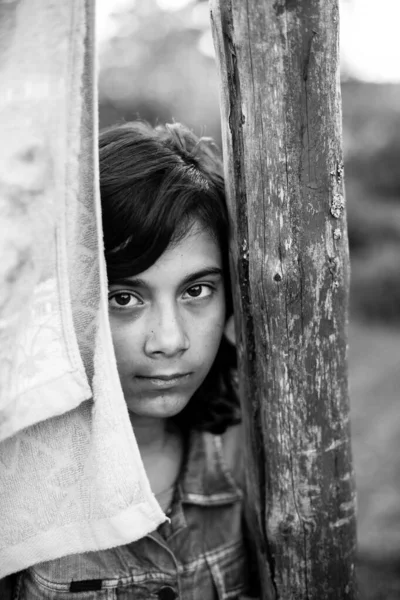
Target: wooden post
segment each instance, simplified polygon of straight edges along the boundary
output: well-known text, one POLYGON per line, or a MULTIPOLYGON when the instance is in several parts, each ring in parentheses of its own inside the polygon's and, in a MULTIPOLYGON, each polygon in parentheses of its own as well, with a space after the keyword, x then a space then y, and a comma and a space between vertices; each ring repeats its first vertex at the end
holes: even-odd
POLYGON ((357 597, 354 568, 355 546, 355 493, 351 459, 347 373, 347 314, 349 274, 348 245, 344 199, 338 42, 339 0, 211 0, 211 17, 221 84, 221 105, 226 184, 233 226, 232 263, 236 326, 248 465, 248 476, 264 598, 315 600, 353 600, 357 597))

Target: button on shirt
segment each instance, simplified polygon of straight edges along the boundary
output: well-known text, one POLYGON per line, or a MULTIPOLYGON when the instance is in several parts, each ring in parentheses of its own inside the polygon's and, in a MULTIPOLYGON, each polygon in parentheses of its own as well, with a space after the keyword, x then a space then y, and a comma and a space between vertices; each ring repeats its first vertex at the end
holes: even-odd
POLYGON ((205 432, 192 432, 189 442, 186 465, 178 482, 170 512, 170 522, 165 522, 155 531, 133 543, 107 550, 70 556, 37 565, 22 574, 16 600, 146 600, 150 599, 169 600, 220 600, 240 598, 248 593, 249 559, 245 549, 243 519, 243 496, 240 483, 237 479, 240 452, 237 444, 225 444, 227 438, 205 432), (225 460, 228 447, 230 456, 228 462, 235 465, 235 479, 225 460))

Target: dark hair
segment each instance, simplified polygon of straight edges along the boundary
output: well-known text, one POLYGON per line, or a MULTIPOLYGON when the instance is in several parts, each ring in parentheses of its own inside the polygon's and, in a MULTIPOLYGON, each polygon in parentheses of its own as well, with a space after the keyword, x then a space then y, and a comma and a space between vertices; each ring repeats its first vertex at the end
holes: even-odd
MULTIPOLYGON (((200 222, 215 238, 220 246, 224 271, 227 317, 232 313, 232 302, 229 271, 229 222, 225 196, 222 163, 218 149, 210 138, 197 138, 189 129, 178 123, 152 128, 148 123, 137 121, 109 128, 100 133, 100 186, 105 252, 108 278, 110 282, 142 272, 154 264, 169 246, 180 241, 194 221, 200 222)), ((232 381, 232 372, 236 365, 236 350, 223 336, 216 358, 205 380, 183 411, 173 418, 185 430, 192 428, 221 433, 230 425, 239 422, 239 405, 232 381)))

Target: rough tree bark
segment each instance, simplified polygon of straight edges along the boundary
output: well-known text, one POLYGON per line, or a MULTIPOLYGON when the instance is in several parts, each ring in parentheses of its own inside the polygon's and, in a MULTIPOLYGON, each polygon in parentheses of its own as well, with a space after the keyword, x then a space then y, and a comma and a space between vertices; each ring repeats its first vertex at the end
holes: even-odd
POLYGON ((344 197, 338 43, 339 0, 211 0, 211 18, 221 85, 221 103, 226 182, 234 233, 232 248, 233 283, 241 388, 247 442, 248 474, 264 599, 354 600, 357 596, 354 569, 355 545, 355 497, 350 442, 347 370, 347 315, 349 276, 348 246, 344 197))

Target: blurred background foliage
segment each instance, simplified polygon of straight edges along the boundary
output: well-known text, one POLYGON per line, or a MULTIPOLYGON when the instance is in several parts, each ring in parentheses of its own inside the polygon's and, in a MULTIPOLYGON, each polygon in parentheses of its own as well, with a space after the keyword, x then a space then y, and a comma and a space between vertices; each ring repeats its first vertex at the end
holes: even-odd
MULTIPOLYGON (((389 36, 389 29, 400 23, 400 2, 396 0, 379 0, 379 12, 375 0, 341 0, 343 133, 348 224, 352 274, 349 340, 350 367, 349 372, 354 461, 358 493, 359 574, 362 600, 400 600, 400 414, 398 410, 400 328, 400 94, 400 74, 400 51, 393 51, 393 42, 399 47, 397 35, 389 36), (383 52, 385 42, 391 39, 392 47, 383 52)), ((140 117, 154 124, 174 120, 183 122, 200 135, 212 136, 220 144, 219 90, 210 29, 208 1, 199 0, 98 0, 100 127, 140 117)))

